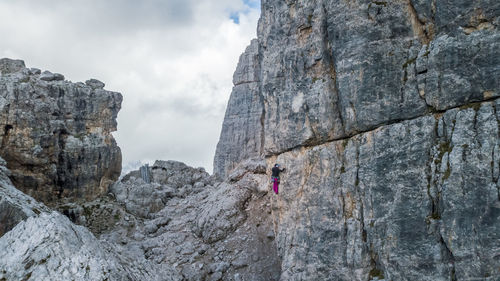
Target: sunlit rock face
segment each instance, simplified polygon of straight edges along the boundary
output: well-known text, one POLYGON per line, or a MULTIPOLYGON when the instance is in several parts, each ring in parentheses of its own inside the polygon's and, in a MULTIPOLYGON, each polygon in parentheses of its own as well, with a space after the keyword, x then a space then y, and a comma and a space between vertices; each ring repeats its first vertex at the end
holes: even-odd
POLYGON ((0 135, 0 155, 7 161, 7 165, 12 173, 11 178, 15 186, 29 195, 50 205, 63 198, 74 200, 86 200, 95 198, 107 192, 108 186, 117 179, 121 171, 121 152, 110 132, 116 131, 116 118, 121 106, 122 94, 103 90, 104 84, 94 79, 88 80, 87 84, 65 81, 63 75, 26 67, 22 60, 0 59, 0 121, 2 128, 0 135))
POLYGON ((214 161, 214 173, 226 179, 237 166, 249 159, 262 158, 271 167, 276 161, 289 169, 282 177, 280 196, 272 197, 277 246, 282 264, 281 280, 367 280, 371 279, 404 280, 497 280, 500 276, 498 253, 500 242, 499 151, 500 35, 498 31, 500 8, 498 1, 309 1, 289 1, 263 0, 257 37, 242 56, 234 76, 234 84, 214 161))

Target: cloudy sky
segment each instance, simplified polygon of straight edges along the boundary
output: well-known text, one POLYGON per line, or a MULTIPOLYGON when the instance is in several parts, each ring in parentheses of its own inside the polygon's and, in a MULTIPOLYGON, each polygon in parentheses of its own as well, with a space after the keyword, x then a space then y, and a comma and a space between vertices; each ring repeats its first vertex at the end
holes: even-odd
POLYGON ((121 92, 125 98, 118 116, 118 132, 114 133, 123 154, 124 169, 139 162, 150 163, 157 159, 182 161, 196 167, 204 167, 211 173, 212 162, 222 123, 226 104, 232 88, 232 75, 239 57, 256 33, 257 22, 260 12, 260 0, 140 0, 0 0, 0 56, 24 60, 27 66, 64 74, 67 79, 75 82, 95 78, 107 83, 105 89, 121 92))

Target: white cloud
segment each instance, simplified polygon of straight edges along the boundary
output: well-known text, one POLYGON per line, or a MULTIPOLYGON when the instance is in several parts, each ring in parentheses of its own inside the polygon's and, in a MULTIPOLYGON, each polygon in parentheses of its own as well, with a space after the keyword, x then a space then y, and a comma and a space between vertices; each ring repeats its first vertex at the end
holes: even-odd
POLYGON ((63 73, 68 80, 83 81, 89 78, 96 78, 106 83, 106 89, 121 92, 125 98, 118 119, 118 132, 114 134, 123 153, 124 163, 160 159, 172 159, 182 161, 194 166, 202 166, 211 172, 213 156, 220 132, 226 103, 232 88, 232 76, 239 56, 255 35, 257 22, 260 11, 253 0, 152 0, 146 1, 124 0, 55 0, 51 1, 5 0, 0 3, 0 57, 22 58, 29 67, 37 67, 63 73), (238 13, 239 24, 235 23, 229 16, 238 13))

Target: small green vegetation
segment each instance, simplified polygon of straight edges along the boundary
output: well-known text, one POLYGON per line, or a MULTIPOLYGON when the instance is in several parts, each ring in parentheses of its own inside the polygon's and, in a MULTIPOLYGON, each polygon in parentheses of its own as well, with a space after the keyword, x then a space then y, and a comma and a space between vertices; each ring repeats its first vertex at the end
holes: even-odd
POLYGON ((313 76, 312 81, 313 84, 319 80, 321 78, 315 77, 314 78, 313 76))
POLYGON ((344 139, 342 143, 343 148, 345 149, 347 147, 348 143, 348 139, 344 139))
POLYGON ((441 156, 444 155, 445 152, 451 153, 452 149, 452 147, 449 142, 444 142, 442 143, 441 143, 439 147, 439 151, 441 156))
POLYGON ((416 57, 414 58, 409 59, 403 64, 403 68, 406 68, 411 64, 415 63, 417 58, 416 57))
POLYGON ((441 164, 443 156, 447 152, 448 154, 451 153, 453 147, 450 144, 450 142, 443 142, 441 143, 440 143, 438 148, 439 152, 439 153, 438 157, 434 160, 434 163, 438 166, 441 164))
POLYGON ((99 211, 100 206, 98 203, 97 205, 85 206, 83 206, 83 215, 88 218, 89 218, 96 214, 95 213, 98 209, 99 211))
POLYGON ((376 277, 379 279, 384 279, 384 275, 383 273, 380 269, 374 268, 369 272, 369 279, 372 279, 376 277))
POLYGON ((433 212, 431 216, 430 217, 431 219, 436 220, 440 220, 441 218, 438 212, 433 212))
POLYGON ((386 7, 387 6, 387 2, 383 1, 372 1, 373 4, 386 7))
POLYGON ((460 109, 463 110, 471 108, 475 110, 476 111, 480 110, 481 104, 480 102, 474 102, 476 103, 471 103, 464 105, 461 106, 460 109))
POLYGON ((340 173, 342 174, 346 172, 345 167, 343 166, 341 166, 340 173))

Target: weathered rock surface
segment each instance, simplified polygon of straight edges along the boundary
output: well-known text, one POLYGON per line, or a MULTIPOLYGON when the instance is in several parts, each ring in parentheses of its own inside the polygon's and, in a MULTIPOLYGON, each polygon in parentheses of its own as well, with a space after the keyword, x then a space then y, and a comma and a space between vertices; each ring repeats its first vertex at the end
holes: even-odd
POLYGON ((50 209, 13 187, 6 175, 8 172, 2 159, 0 165, 0 240, 0 280, 149 280, 181 280, 181 276, 173 269, 166 264, 160 265, 148 261, 142 256, 125 256, 114 250, 116 246, 105 241, 100 241, 89 231, 83 227, 75 225, 66 217, 50 209))
POLYGON ((241 58, 234 76, 234 83, 214 161, 214 172, 221 178, 242 178, 236 168, 249 159, 266 159, 268 168, 277 161, 289 169, 283 176, 280 197, 272 197, 274 224, 282 271, 281 280, 367 280, 371 279, 402 280, 496 280, 500 278, 500 236, 499 157, 500 34, 498 30, 500 7, 499 1, 430 1, 425 0, 393 1, 289 1, 263 0, 257 40, 253 41, 241 58))
POLYGON ((10 175, 10 171, 6 167, 6 162, 0 157, 0 237, 13 228, 20 222, 29 217, 39 214, 43 211, 49 211, 43 204, 39 203, 32 198, 26 195, 14 187, 8 177, 10 175))
MULTIPOLYGON (((114 185, 111 189, 119 205, 115 205, 115 213, 120 217, 113 228, 100 233, 100 237, 111 244, 118 245, 123 256, 142 256, 158 264, 172 264, 186 280, 271 280, 278 280, 281 272, 279 259, 274 241, 271 223, 269 197, 256 186, 257 181, 252 181, 253 185, 247 185, 245 181, 254 170, 248 170, 247 175, 229 182, 222 183, 217 181, 202 169, 191 168, 182 163, 174 161, 156 161, 153 166, 147 167, 148 173, 132 172, 114 185), (142 176, 149 173, 150 183, 146 183, 142 176)), ((100 208, 95 209, 85 218, 85 222, 98 221, 93 219, 94 215, 100 216, 99 210, 111 206, 100 203, 100 208)), ((247 163, 244 170, 252 166, 257 172, 263 163, 247 163)), ((268 176, 255 174, 255 178, 268 176)), ((89 229, 98 229, 89 224, 89 229)))
POLYGON ((259 156, 264 144, 263 133, 263 128, 264 100, 261 94, 259 75, 260 75, 260 64, 259 45, 257 40, 253 40, 251 44, 240 58, 238 66, 233 78, 234 87, 226 111, 221 136, 217 148, 217 152, 214 159, 214 174, 224 177, 228 171, 232 170, 241 160, 259 156))
POLYGON ((59 214, 48 214, 42 219, 37 217, 35 221, 28 221, 29 227, 19 224, 9 232, 6 244, 14 244, 9 250, 20 248, 19 243, 26 242, 24 236, 40 227, 47 229, 49 238, 31 242, 25 249, 27 254, 12 260, 0 257, 0 269, 5 268, 7 278, 21 278, 33 272, 31 276, 42 279, 46 276, 59 276, 67 269, 74 278, 106 278, 116 270, 123 270, 126 274, 114 278, 134 279, 142 276, 148 280, 164 280, 165 272, 172 272, 172 280, 278 280, 281 272, 272 223, 270 199, 266 191, 268 182, 265 174, 265 163, 261 161, 248 161, 236 169, 233 178, 226 182, 220 182, 200 168, 192 168, 175 161, 157 161, 151 167, 146 166, 125 176, 110 189, 110 194, 86 203, 68 203, 57 207, 73 222, 82 225, 77 227, 59 214), (110 259, 112 264, 105 262, 89 275, 79 267, 75 269, 65 262, 61 268, 45 267, 46 262, 39 262, 55 244, 59 236, 54 236, 53 232, 67 234, 74 229, 78 233, 77 237, 62 241, 62 246, 51 255, 57 257, 53 263, 60 263, 57 259, 67 257, 70 253, 77 256, 87 264, 93 264, 103 257, 110 259), (27 258, 35 259, 35 268, 22 269, 27 258), (92 249, 79 251, 66 243, 92 249), (89 229, 98 239, 93 238, 83 227, 89 229), (129 261, 141 261, 132 266, 129 261), (145 175, 150 182, 146 184, 145 175), (22 259, 21 265, 15 265, 22 259), (118 257, 120 262, 114 262, 118 257))
POLYGON ((499 120, 495 110, 500 109, 500 101, 478 104, 473 108, 449 110, 442 115, 431 115, 379 128, 352 138, 285 153, 277 157, 277 161, 288 167, 290 171, 281 179, 285 190, 274 203, 280 207, 274 215, 278 229, 277 242, 283 257, 283 280, 297 279, 304 280, 331 279, 338 280, 364 280, 377 271, 389 280, 497 280, 500 276, 498 256, 500 241, 500 204, 498 176, 499 120))
POLYGON ((500 35, 498 31, 500 8, 498 1, 433 1, 429 0, 385 1, 291 1, 263 0, 257 37, 242 56, 233 78, 234 84, 214 162, 216 177, 174 161, 160 161, 130 173, 110 188, 111 193, 90 201, 87 191, 102 195, 113 176, 103 176, 88 189, 81 189, 85 168, 95 164, 96 171, 115 171, 113 164, 120 153, 108 153, 115 145, 109 133, 117 127, 114 121, 121 97, 103 90, 104 84, 96 79, 75 85, 65 81, 63 75, 26 68, 21 61, 0 60, 0 92, 6 95, 0 103, 6 123, 1 148, 12 146, 2 152, 13 171, 12 178, 25 191, 51 203, 59 197, 82 196, 87 202, 66 202, 58 207, 71 221, 13 189, 0 165, 0 195, 1 225, 0 279, 68 279, 165 280, 323 280, 500 280, 500 35), (269 167, 277 162, 285 166, 279 196, 269 193, 269 167), (43 190, 37 183, 49 180, 66 188, 43 190), (43 125, 39 136, 28 123, 43 125), (95 137, 77 137, 84 131, 95 137), (103 153, 96 163, 95 150, 103 153), (46 139, 49 145, 33 145, 46 139), (89 106, 88 97, 99 102, 89 106))
POLYGON ((31 217, 17 225, 13 230, 9 232, 0 239, 0 246, 3 250, 0 254, 0 279, 9 280, 139 280, 179 280, 182 278, 173 270, 169 270, 167 265, 160 269, 159 265, 153 265, 144 259, 132 259, 116 253, 111 245, 98 241, 93 234, 83 227, 72 224, 68 218, 56 212, 43 213, 35 217, 31 217))
POLYGON ((121 152, 110 132, 116 130, 116 117, 121 106, 122 94, 102 90, 103 83, 96 80, 88 80, 89 86, 82 83, 74 83, 64 80, 64 76, 46 71, 42 73, 37 69, 24 68, 24 62, 18 60, 0 59, 0 120, 3 130, 0 136, 0 154, 7 162, 8 167, 12 172, 11 179, 16 187, 37 199, 51 205, 62 198, 89 200, 106 193, 109 185, 117 179, 121 171, 121 152))
POLYGON ((497 28, 500 5, 497 1, 461 2, 403 1, 398 2, 362 1, 284 1, 262 0, 262 15, 259 23, 258 36, 242 55, 234 77, 234 88, 229 101, 221 135, 214 162, 214 171, 223 177, 241 161, 250 157, 276 155, 296 147, 316 145, 376 128, 381 125, 418 117, 430 112, 444 110, 469 103, 494 98, 499 95, 500 73, 500 35, 497 28))

